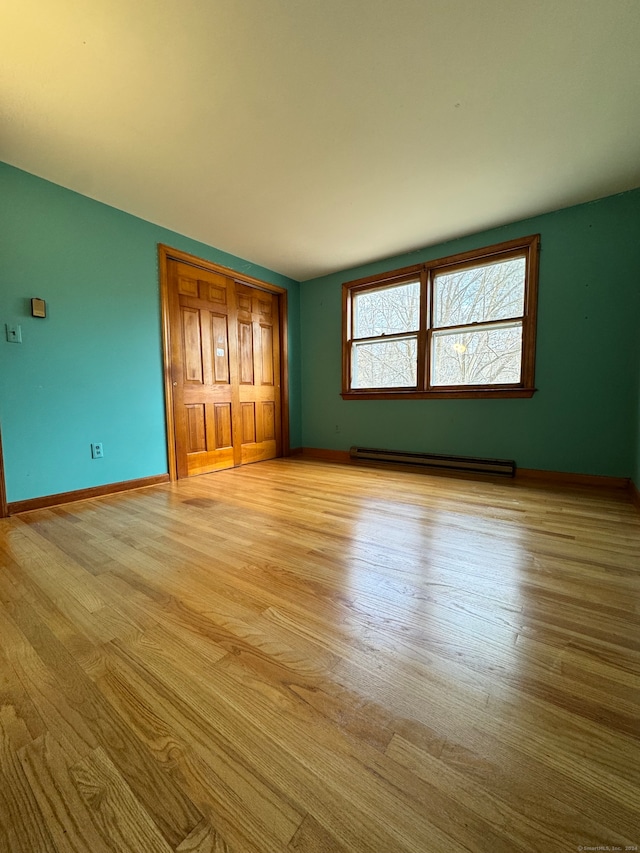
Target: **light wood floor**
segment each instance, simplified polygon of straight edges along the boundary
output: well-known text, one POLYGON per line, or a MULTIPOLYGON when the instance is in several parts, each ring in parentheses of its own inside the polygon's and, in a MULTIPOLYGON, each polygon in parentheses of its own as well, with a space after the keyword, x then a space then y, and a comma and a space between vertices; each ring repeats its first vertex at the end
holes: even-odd
POLYGON ((306 853, 572 852, 591 846, 640 847, 640 631, 640 516, 625 494, 458 480, 297 460, 278 460, 177 483, 0 520, 0 851, 10 853, 130 853, 265 853, 270 850, 306 853))

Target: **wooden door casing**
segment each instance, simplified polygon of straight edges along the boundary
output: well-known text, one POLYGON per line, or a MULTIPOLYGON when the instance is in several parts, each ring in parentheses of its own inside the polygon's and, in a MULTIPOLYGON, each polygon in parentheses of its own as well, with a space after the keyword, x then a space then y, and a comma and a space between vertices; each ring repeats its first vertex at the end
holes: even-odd
POLYGON ((165 364, 168 356, 169 387, 167 416, 168 428, 172 428, 176 478, 181 478, 272 458, 282 454, 281 359, 279 316, 279 295, 238 280, 223 267, 219 271, 202 268, 186 261, 167 257, 164 277, 163 306, 165 333, 165 364))
POLYGON ((8 517, 9 513, 6 495, 6 491, 4 469, 1 429, 0 430, 0 518, 8 517))

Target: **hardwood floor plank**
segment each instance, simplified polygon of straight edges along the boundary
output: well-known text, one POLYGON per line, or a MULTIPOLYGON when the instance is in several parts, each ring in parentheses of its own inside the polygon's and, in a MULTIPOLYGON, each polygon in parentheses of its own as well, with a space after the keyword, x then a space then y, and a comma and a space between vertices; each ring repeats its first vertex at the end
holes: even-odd
POLYGON ((0 849, 9 853, 59 853, 54 844, 49 825, 48 816, 41 811, 16 753, 9 766, 4 760, 0 772, 0 849))
POLYGON ((64 507, 56 507, 50 510, 44 510, 36 516, 35 513, 24 517, 26 524, 42 538, 53 545, 61 552, 69 557, 71 562, 93 575, 97 575, 109 565, 109 556, 102 550, 100 537, 93 524, 85 522, 82 516, 67 513, 64 507))
MULTIPOLYGON (((559 837, 579 834, 581 826, 588 837, 604 839, 608 836, 610 826, 616 834, 633 837, 637 829, 638 819, 637 807, 620 802, 608 795, 584 787, 581 780, 575 780, 547 764, 544 753, 528 754, 512 744, 505 744, 500 734, 493 735, 479 729, 459 730, 454 726, 448 737, 424 724, 409 719, 397 721, 397 733, 422 751, 439 759, 441 765, 461 774, 468 781, 473 782, 492 796, 509 804, 520 814, 526 815, 546 828, 551 826, 559 837)), ((585 768, 585 774, 594 772, 585 768)))
POLYGON ((228 791, 221 783, 215 769, 202 756, 195 748, 176 755, 175 765, 170 772, 173 778, 185 787, 194 801, 206 815, 217 839, 224 840, 232 853, 281 853, 285 849, 281 840, 250 810, 241 809, 239 814, 238 803, 229 807, 228 791))
MULTIPOLYGON (((298 763, 305 762, 322 769, 325 786, 349 804, 352 814, 360 813, 369 826, 378 830, 382 850, 387 844, 392 849, 423 850, 483 850, 487 847, 507 853, 508 845, 484 820, 478 820, 458 802, 445 802, 434 785, 422 785, 414 775, 404 773, 367 743, 346 738, 300 703, 291 700, 281 692, 274 696, 273 682, 264 682, 246 669, 236 658, 228 657, 218 664, 218 680, 225 684, 224 694, 231 706, 249 724, 264 730, 270 717, 277 712, 279 716, 279 747, 291 753, 298 763), (430 803, 428 817, 421 806, 430 803), (412 832, 406 833, 404 828, 409 826, 412 832)), ((338 817, 324 813, 321 821, 341 842, 347 829, 338 817)))
POLYGON ((7 649, 7 658, 22 688, 29 698, 31 707, 36 708, 40 720, 34 724, 43 726, 43 733, 51 731, 74 761, 78 760, 97 745, 95 738, 81 716, 69 703, 61 693, 56 679, 27 638, 22 628, 38 631, 40 627, 24 600, 20 599, 13 607, 11 619, 0 607, 0 636, 7 649))
POLYGON ((110 846, 101 836, 94 825, 91 815, 77 792, 69 773, 68 763, 61 747, 48 733, 31 744, 22 748, 18 754, 33 793, 59 853, 110 853, 110 846))
MULTIPOLYGON (((576 850, 585 836, 602 837, 604 827, 593 820, 592 816, 568 807, 562 802, 546 803, 542 811, 534 806, 536 794, 533 784, 528 786, 526 801, 522 801, 517 809, 504 800, 505 789, 501 797, 496 796, 495 787, 490 793, 466 774, 455 770, 440 758, 435 758, 396 734, 387 751, 387 755, 426 781, 436 780, 439 791, 456 802, 465 806, 496 827, 508 838, 515 849, 540 850, 547 845, 553 849, 555 835, 559 828, 565 836, 575 842, 576 850)), ((613 836, 607 831, 612 844, 625 846, 633 843, 629 838, 617 832, 613 836)), ((510 800, 515 800, 511 789, 510 800)))
POLYGON ((17 748, 30 740, 38 737, 43 734, 45 730, 44 723, 36 707, 23 686, 18 675, 0 648, 0 713, 6 713, 13 712, 24 728, 22 736, 17 740, 12 740, 12 748, 17 748))
MULTIPOLYGON (((179 632, 181 640, 200 650, 211 649, 213 644, 224 653, 236 654, 245 649, 261 653, 266 659, 277 658, 298 671, 309 673, 325 672, 335 664, 338 658, 328 653, 317 644, 305 640, 299 635, 292 637, 288 631, 276 627, 272 621, 263 619, 262 615, 242 608, 230 600, 225 593, 227 586, 216 576, 215 596, 208 592, 206 612, 203 612, 202 597, 189 595, 187 600, 169 596, 160 597, 148 584, 140 579, 119 573, 114 582, 123 588, 124 593, 138 602, 142 610, 163 625, 165 630, 175 634, 179 632), (142 588, 144 599, 138 598, 142 588)), ((155 582, 150 578, 149 583, 155 582)))
MULTIPOLYGON (((82 566, 69 557, 67 553, 42 537, 38 531, 38 524, 29 525, 29 515, 21 516, 20 537, 15 539, 16 549, 21 556, 20 561, 23 568, 37 571, 39 579, 46 576, 59 593, 65 592, 87 611, 91 614, 105 605, 98 593, 93 579, 82 566)), ((43 510, 40 515, 51 516, 52 510, 43 510)))
MULTIPOLYGON (((339 837, 351 831, 342 820, 337 805, 341 797, 353 798, 351 816, 361 809, 365 810, 360 820, 367 822, 370 835, 376 835, 381 848, 418 850, 425 845, 435 850, 457 849, 454 841, 423 821, 417 809, 409 809, 391 794, 395 789, 382 782, 379 770, 373 771, 370 779, 361 782, 368 794, 359 798, 355 796, 362 765, 353 759, 351 747, 336 753, 340 738, 333 732, 324 736, 332 742, 332 751, 320 747, 318 739, 323 727, 313 717, 272 687, 248 674, 235 656, 228 656, 216 666, 215 683, 224 682, 224 697, 234 696, 235 702, 223 707, 217 699, 218 693, 203 684, 197 697, 190 697, 185 689, 186 684, 175 670, 167 670, 161 658, 152 660, 144 651, 133 655, 188 703, 194 702, 193 708, 199 716, 199 727, 206 727, 208 743, 223 732, 228 742, 233 736, 233 729, 241 718, 245 740, 250 730, 254 732, 251 751, 245 753, 244 761, 258 763, 259 767, 269 768, 271 775, 280 765, 279 784, 286 792, 289 785, 287 767, 291 760, 300 766, 300 756, 289 757, 290 752, 306 748, 299 743, 310 741, 305 761, 323 769, 325 797, 332 786, 329 781, 333 766, 338 767, 340 776, 351 774, 346 794, 333 790, 336 808, 325 812, 325 816, 339 837), (421 840, 418 847, 411 840, 406 848, 404 839, 388 836, 378 812, 396 813, 406 810, 402 824, 410 824, 421 840), (268 723, 277 715, 280 730, 285 729, 277 743, 273 742, 268 723), (233 669, 232 679, 225 678, 220 667, 228 662, 233 669), (375 799, 377 809, 371 810, 370 799, 375 799), (205 692, 206 704, 199 698, 205 692), (422 834, 417 830, 422 823, 422 834)), ((304 796, 303 804, 319 806, 314 774, 306 779, 306 790, 288 789, 289 796, 304 796)), ((490 827, 483 827, 483 836, 491 835, 490 827)))
POLYGON ((64 613, 34 580, 20 573, 19 567, 5 565, 4 570, 0 575, 11 578, 14 585, 19 582, 20 586, 20 595, 9 596, 5 600, 7 610, 11 611, 15 606, 15 602, 19 599, 26 601, 40 620, 42 620, 71 653, 75 657, 79 658, 95 649, 95 644, 81 627, 64 613))
POLYGON ((307 815, 295 835, 288 846, 288 850, 298 853, 346 853, 346 848, 338 843, 336 839, 320 824, 312 816, 307 815))
MULTIPOLYGON (((629 761, 629 755, 638 752, 638 741, 610 734, 607 730, 576 719, 569 713, 553 712, 538 703, 533 706, 524 696, 515 695, 513 700, 495 700, 472 711, 445 693, 424 690, 423 680, 418 673, 405 673, 402 682, 394 677, 394 687, 390 690, 389 679, 378 672, 373 663, 365 660, 357 667, 353 661, 339 666, 334 672, 335 677, 350 684, 369 699, 388 706, 398 719, 426 726, 446 743, 486 743, 488 754, 498 741, 507 747, 512 761, 524 756, 543 762, 547 787, 563 789, 562 781, 566 776, 576 784, 571 787, 573 800, 578 789, 582 791, 582 798, 593 803, 593 808, 599 809, 598 803, 608 800, 609 813, 624 812, 636 797, 638 765, 629 761), (419 696, 422 701, 416 702, 413 696, 419 696)), ((620 826, 628 826, 628 813, 620 826)), ((636 811, 631 805, 630 815, 636 811)))
POLYGON ((640 518, 624 492, 505 481, 464 480, 298 459, 281 459, 0 520, 0 847, 13 853, 148 850, 202 853, 518 853, 638 845, 640 820, 640 518))
POLYGON ((60 695, 82 720, 82 727, 90 727, 94 740, 94 747, 102 746, 159 827, 169 844, 178 844, 203 817, 186 795, 165 776, 135 736, 54 636, 42 625, 32 625, 27 622, 22 626, 34 648, 56 679, 60 695))
MULTIPOLYGON (((190 671, 187 660, 177 671, 170 655, 164 656, 164 648, 142 637, 134 648, 115 647, 109 662, 109 671, 99 682, 100 690, 118 707, 161 761, 173 760, 191 750, 200 760, 195 763, 207 776, 208 800, 215 816, 215 825, 226 835, 225 826, 245 822, 253 838, 259 842, 272 835, 275 848, 290 841, 303 817, 273 782, 267 768, 262 768, 238 751, 231 741, 210 725, 205 733, 200 733, 190 700, 190 693, 184 680, 175 700, 169 685, 173 683, 171 672, 190 671)), ((210 677, 215 675, 215 669, 209 669, 210 677)))
MULTIPOLYGON (((147 668, 153 677, 156 689, 161 691, 162 701, 149 699, 147 708, 155 707, 172 729, 184 731, 184 739, 196 744, 198 752, 208 759, 213 752, 216 767, 231 765, 225 757, 231 750, 231 763, 238 767, 253 768, 254 783, 269 779, 268 786, 274 793, 265 802, 275 797, 276 816, 284 807, 290 811, 289 801, 301 798, 304 805, 318 802, 316 773, 304 772, 305 786, 302 790, 299 768, 294 784, 293 768, 297 765, 289 759, 285 743, 273 741, 269 735, 270 723, 257 726, 239 716, 236 709, 222 702, 215 688, 208 689, 204 683, 198 691, 189 690, 189 675, 183 675, 181 670, 167 669, 163 660, 154 660, 144 651, 141 656, 134 649, 120 649, 126 654, 126 661, 133 667, 139 666, 141 676, 147 668), (237 739, 238 726, 243 731, 243 738, 237 739)), ((282 827, 283 840, 288 840, 294 833, 302 818, 300 813, 282 827)), ((340 797, 333 795, 331 813, 341 822, 340 797)), ((257 816, 255 803, 242 810, 244 814, 257 816)), ((270 716, 270 721, 279 719, 281 709, 277 708, 270 716)), ((215 783, 216 798, 223 789, 219 779, 215 783)), ((225 805, 217 801, 218 819, 225 805)), ((267 842, 269 850, 281 849, 267 842)), ((139 687, 144 690, 144 678, 140 678, 139 687)), ((382 833, 382 843, 391 841, 382 833)), ((366 845, 361 848, 368 851, 376 848, 366 845)), ((218 679, 212 672, 214 685, 218 679)))
POLYGON ((77 790, 109 850, 115 853, 129 853, 133 850, 143 850, 147 853, 171 853, 171 849, 103 749, 99 748, 70 768, 70 775, 77 790))
POLYGON ((234 853, 223 838, 209 825, 208 821, 202 821, 176 849, 176 853, 234 853))

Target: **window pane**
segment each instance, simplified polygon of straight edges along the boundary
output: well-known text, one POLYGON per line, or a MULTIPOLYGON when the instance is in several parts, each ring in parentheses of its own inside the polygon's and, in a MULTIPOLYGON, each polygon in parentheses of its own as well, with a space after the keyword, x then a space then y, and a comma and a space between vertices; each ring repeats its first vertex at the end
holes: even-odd
POLYGON ((419 330, 420 283, 418 281, 356 294, 353 299, 354 323, 354 338, 374 337, 385 334, 394 334, 419 330))
POLYGON ((354 344, 352 348, 352 389, 373 388, 415 387, 417 383, 417 337, 408 337, 384 341, 354 344))
POLYGON ((454 332, 434 332, 432 340, 432 386, 466 385, 517 384, 521 379, 522 324, 518 323, 475 330, 466 329, 454 332))
POLYGON ((524 315, 524 305, 526 261, 523 256, 505 261, 484 265, 435 276, 434 295, 434 327, 451 326, 519 317, 524 315))

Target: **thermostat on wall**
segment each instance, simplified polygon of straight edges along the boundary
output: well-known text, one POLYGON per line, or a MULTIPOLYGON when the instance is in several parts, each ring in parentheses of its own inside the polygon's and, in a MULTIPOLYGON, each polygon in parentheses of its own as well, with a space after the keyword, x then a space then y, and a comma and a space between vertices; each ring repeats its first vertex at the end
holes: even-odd
POLYGON ((31 298, 31 312, 33 317, 46 318, 46 304, 45 300, 38 298, 31 298))

